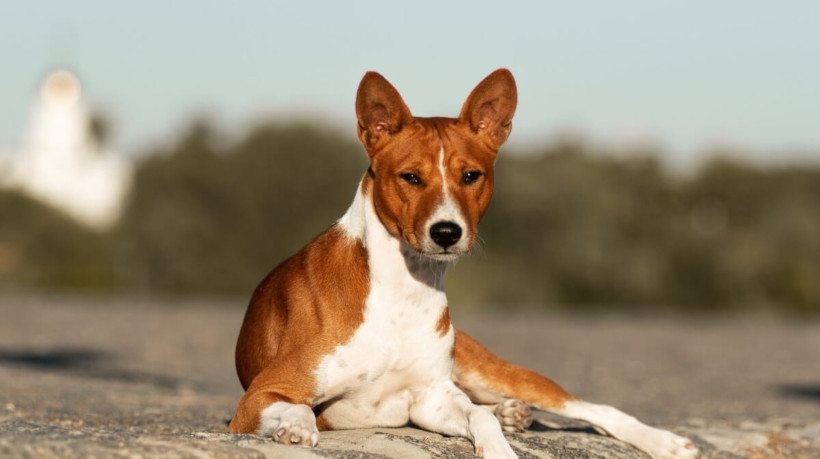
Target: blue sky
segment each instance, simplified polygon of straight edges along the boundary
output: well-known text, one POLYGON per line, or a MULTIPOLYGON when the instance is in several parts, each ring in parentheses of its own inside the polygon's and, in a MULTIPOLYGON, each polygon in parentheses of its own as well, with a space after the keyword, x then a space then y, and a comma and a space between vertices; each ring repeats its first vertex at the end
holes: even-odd
POLYGON ((313 118, 354 132, 353 102, 358 81, 366 70, 378 70, 399 89, 415 115, 456 115, 470 89, 494 68, 505 66, 514 72, 520 89, 512 143, 522 146, 566 132, 578 133, 600 142, 614 142, 649 137, 660 142, 672 162, 688 163, 706 146, 725 143, 750 149, 753 155, 820 147, 820 1, 692 1, 456 2, 434 1, 393 2, 145 1, 135 2, 85 1, 33 1, 0 3, 0 146, 14 146, 26 121, 28 108, 42 76, 51 68, 67 67, 77 72, 93 105, 105 108, 116 120, 117 145, 134 152, 167 139, 197 113, 209 113, 230 127, 264 116, 313 118))

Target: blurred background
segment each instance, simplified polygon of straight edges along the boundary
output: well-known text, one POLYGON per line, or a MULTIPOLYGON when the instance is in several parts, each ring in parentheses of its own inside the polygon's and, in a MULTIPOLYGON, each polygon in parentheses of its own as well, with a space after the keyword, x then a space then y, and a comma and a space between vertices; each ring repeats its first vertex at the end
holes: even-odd
POLYGON ((447 275, 452 305, 462 308, 688 310, 762 314, 819 314, 820 302, 820 4, 814 2, 490 2, 230 2, 6 2, 0 6, 0 293, 103 294, 247 298, 264 275, 343 214, 367 165, 365 152, 355 137, 354 93, 365 70, 378 70, 397 87, 416 116, 455 116, 472 87, 494 68, 510 67, 519 83, 519 104, 512 137, 498 157, 495 199, 481 227, 482 243, 447 275))

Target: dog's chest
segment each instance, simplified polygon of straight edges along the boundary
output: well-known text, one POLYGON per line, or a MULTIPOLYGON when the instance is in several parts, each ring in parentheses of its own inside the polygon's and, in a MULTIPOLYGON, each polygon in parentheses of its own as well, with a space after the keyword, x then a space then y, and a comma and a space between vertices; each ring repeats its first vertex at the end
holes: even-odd
POLYGON ((413 295, 405 291, 398 302, 395 292, 380 291, 377 287, 368 297, 363 322, 348 342, 339 346, 321 361, 316 374, 319 385, 319 396, 322 401, 331 401, 323 416, 336 428, 348 428, 372 425, 404 425, 407 421, 414 391, 428 387, 431 382, 451 377, 452 367, 451 350, 454 338, 451 327, 442 329, 439 322, 446 309, 446 300, 443 293, 413 295))

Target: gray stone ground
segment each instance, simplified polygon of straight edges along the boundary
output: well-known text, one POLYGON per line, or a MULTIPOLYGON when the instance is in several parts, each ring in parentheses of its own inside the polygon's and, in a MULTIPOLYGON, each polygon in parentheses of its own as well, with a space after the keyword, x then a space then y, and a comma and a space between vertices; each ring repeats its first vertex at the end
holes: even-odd
MULTIPOLYGON (((324 432, 317 449, 278 446, 263 437, 227 434, 226 425, 241 394, 232 363, 233 345, 244 310, 244 300, 207 301, 0 296, 0 457, 138 457, 453 458, 473 456, 468 440, 444 437, 411 428, 324 432)), ((820 322, 765 319, 602 316, 557 314, 537 315, 516 313, 474 316, 455 309, 454 322, 502 356, 546 374, 585 399, 614 405, 648 422, 688 436, 697 442, 706 457, 721 458, 752 457, 820 458, 820 322)), ((534 431, 507 436, 521 458, 637 458, 645 455, 580 423, 540 413, 534 431)))

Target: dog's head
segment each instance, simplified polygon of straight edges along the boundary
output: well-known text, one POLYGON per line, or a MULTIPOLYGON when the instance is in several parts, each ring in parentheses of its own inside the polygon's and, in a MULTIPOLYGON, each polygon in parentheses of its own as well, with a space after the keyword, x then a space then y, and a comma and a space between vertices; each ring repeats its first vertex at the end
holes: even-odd
POLYGON ((513 75, 506 69, 498 69, 480 82, 468 97, 458 118, 428 118, 414 117, 396 89, 378 73, 368 72, 360 83, 356 103, 359 137, 372 161, 369 172, 372 183, 370 190, 377 215, 390 233, 408 244, 417 252, 435 260, 451 260, 470 250, 476 238, 478 224, 488 207, 493 190, 493 166, 499 149, 511 132, 511 123, 517 103, 517 91, 513 75))

